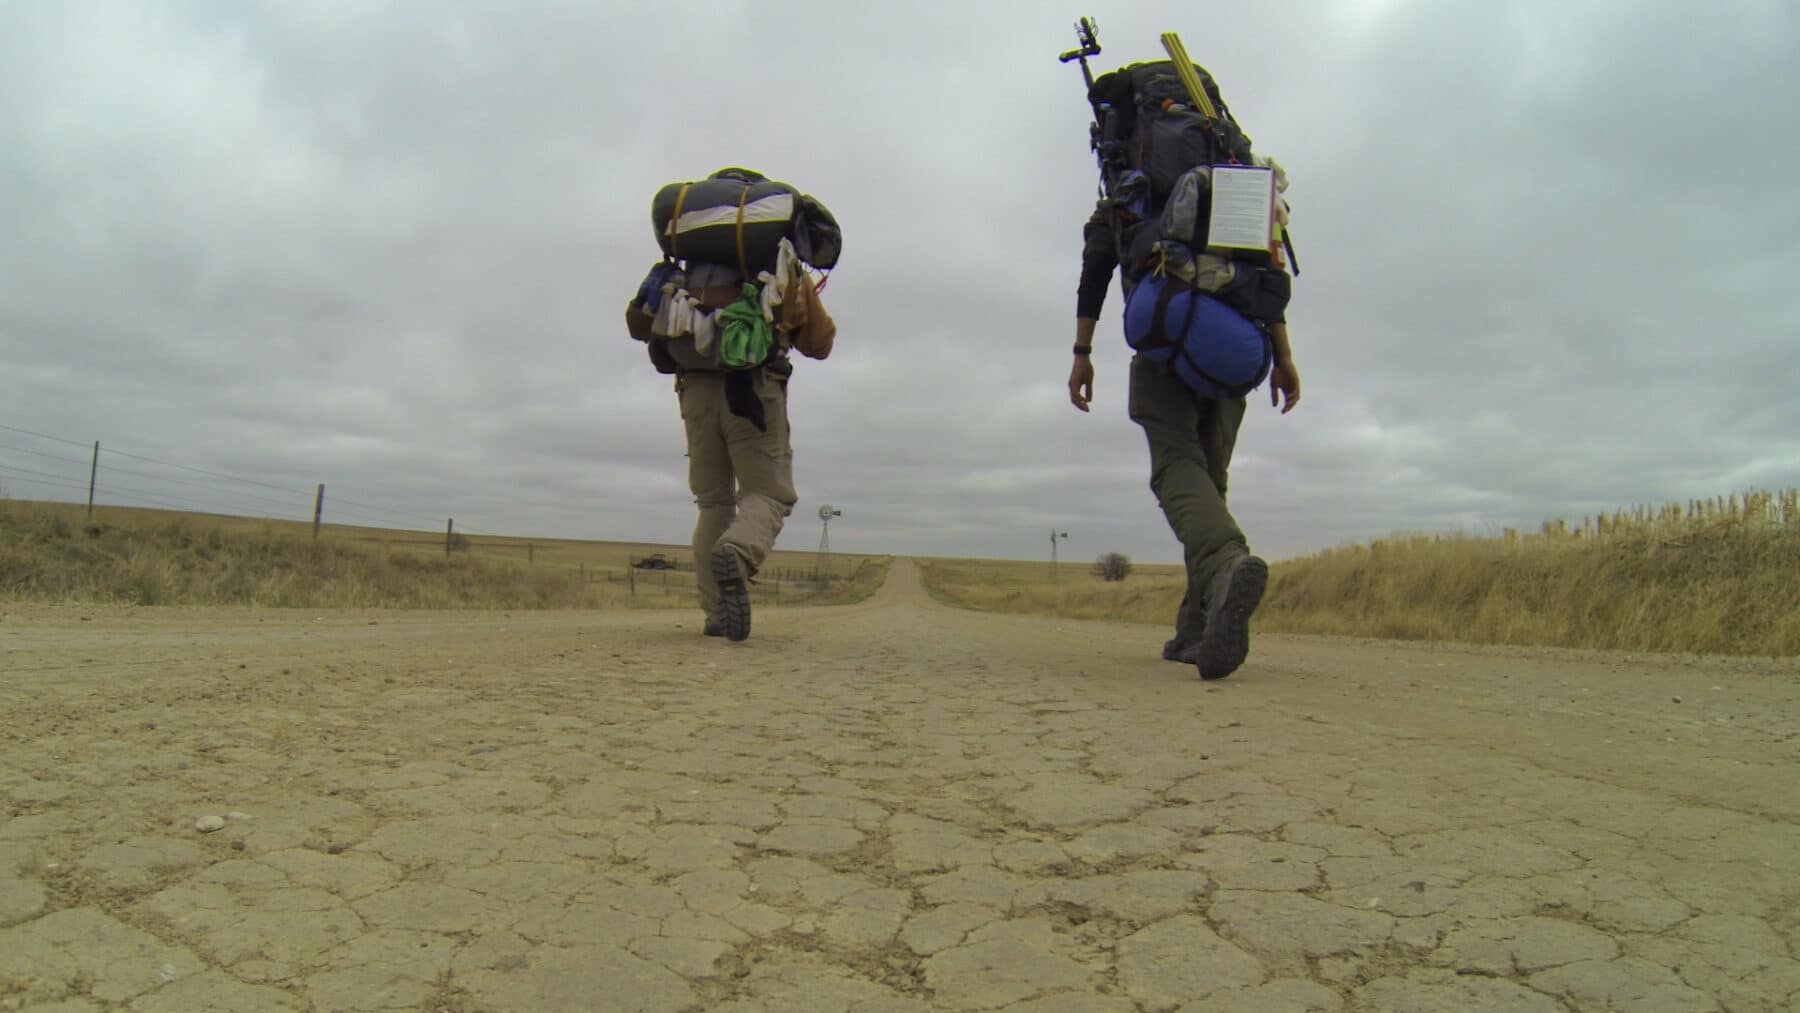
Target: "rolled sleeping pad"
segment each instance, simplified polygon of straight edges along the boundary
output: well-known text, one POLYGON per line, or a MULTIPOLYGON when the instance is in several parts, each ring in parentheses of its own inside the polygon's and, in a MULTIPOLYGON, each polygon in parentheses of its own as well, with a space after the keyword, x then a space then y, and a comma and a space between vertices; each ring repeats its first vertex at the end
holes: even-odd
POLYGON ((751 180, 732 175, 691 182, 670 183, 659 190, 652 201, 652 219, 658 242, 664 254, 679 260, 723 264, 739 268, 749 276, 775 268, 780 240, 791 238, 802 260, 824 270, 835 265, 842 240, 836 222, 822 204, 787 184, 765 179, 751 180))
POLYGON ((1165 277, 1147 276, 1129 294, 1124 311, 1124 332, 1130 347, 1151 361, 1170 365, 1187 387, 1206 398, 1240 398, 1263 382, 1272 364, 1272 344, 1263 329, 1250 319, 1218 299, 1165 277), (1162 333, 1158 333, 1156 313, 1167 286, 1175 286, 1163 312, 1162 333))

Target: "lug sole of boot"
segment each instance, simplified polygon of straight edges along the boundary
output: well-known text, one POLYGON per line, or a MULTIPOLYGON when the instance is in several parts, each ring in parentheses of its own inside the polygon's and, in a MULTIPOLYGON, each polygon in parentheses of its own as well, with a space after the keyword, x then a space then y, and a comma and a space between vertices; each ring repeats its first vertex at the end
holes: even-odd
POLYGON ((1266 562, 1254 555, 1235 561, 1223 592, 1223 601, 1216 606, 1209 617, 1206 632, 1201 642, 1196 666, 1201 679, 1211 681, 1226 678, 1240 667, 1248 656, 1250 619, 1260 603, 1267 586, 1268 567, 1266 562))
POLYGON ((719 546, 713 551, 710 561, 711 571, 719 590, 719 600, 714 617, 721 635, 734 642, 741 642, 749 637, 751 626, 751 607, 747 582, 741 560, 733 550, 726 546, 719 546))

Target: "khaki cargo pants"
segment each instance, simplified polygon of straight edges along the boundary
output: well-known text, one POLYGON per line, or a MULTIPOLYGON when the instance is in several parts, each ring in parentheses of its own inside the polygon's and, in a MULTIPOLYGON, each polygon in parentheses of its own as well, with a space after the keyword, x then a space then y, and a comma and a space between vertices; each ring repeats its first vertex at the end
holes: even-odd
POLYGON ((1146 433, 1150 456, 1152 489, 1170 527, 1183 546, 1189 586, 1176 615, 1176 636, 1197 641, 1205 628, 1207 588, 1225 562, 1248 551, 1245 537, 1227 506, 1228 471, 1237 436, 1246 411, 1246 399, 1205 399, 1186 386, 1172 370, 1136 355, 1130 366, 1129 415, 1146 433))
POLYGON ((684 372, 676 384, 686 431, 690 487, 699 511, 693 539, 696 586, 701 607, 711 616, 720 597, 710 566, 710 557, 717 544, 727 544, 741 556, 750 575, 760 569, 796 502, 787 407, 786 378, 759 369, 750 376, 753 393, 762 405, 765 427, 762 431, 750 420, 734 415, 727 401, 725 373, 684 372))

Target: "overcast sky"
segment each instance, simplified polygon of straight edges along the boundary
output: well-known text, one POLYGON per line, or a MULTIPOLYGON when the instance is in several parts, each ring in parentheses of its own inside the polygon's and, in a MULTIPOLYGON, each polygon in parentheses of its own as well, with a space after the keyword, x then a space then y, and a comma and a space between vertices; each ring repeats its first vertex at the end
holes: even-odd
MULTIPOLYGON (((1288 166, 1301 273, 1290 314, 1305 403, 1283 418, 1255 393, 1231 477, 1234 509, 1256 548, 1273 559, 1402 530, 1491 530, 1636 503, 1800 484, 1799 138, 1800 17, 1786 0, 1689 6, 1621 2, 1101 3, 730 3, 8 0, 0 5, 0 425, 102 447, 102 501, 191 503, 223 512, 309 517, 313 484, 327 484, 327 520, 463 527, 489 533, 685 542, 693 519, 675 395, 621 328, 621 307, 657 254, 648 208, 659 185, 745 164, 815 194, 841 219, 846 252, 825 293, 841 331, 830 361, 800 361, 790 392, 800 503, 780 545, 816 545, 820 503, 841 507, 832 545, 845 550, 1041 558, 1052 527, 1070 531, 1065 559, 1119 549, 1145 561, 1180 558, 1147 486, 1147 451, 1125 408, 1127 361, 1115 287, 1101 332, 1094 414, 1070 408, 1065 391, 1081 233, 1096 184, 1079 70, 1057 62, 1081 13, 1099 18, 1103 68, 1160 56, 1159 32, 1173 29, 1212 72, 1256 146, 1288 166), (112 454, 113 450, 267 484, 255 487, 112 454)), ((88 473, 84 448, 0 429, 0 488, 15 498, 81 498, 88 473)))

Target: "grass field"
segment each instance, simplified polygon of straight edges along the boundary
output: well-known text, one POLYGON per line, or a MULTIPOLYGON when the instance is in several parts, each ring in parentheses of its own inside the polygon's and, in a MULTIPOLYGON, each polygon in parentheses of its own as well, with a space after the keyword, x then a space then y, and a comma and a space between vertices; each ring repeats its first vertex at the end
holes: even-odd
POLYGON ((1183 567, 1170 564, 1134 565, 1128 580, 1109 583, 1092 574, 1092 563, 1059 563, 1053 577, 1050 563, 975 559, 931 558, 918 561, 926 590, 939 601, 974 609, 1021 614, 1051 615, 1065 618, 1141 622, 1166 622, 1179 602, 1185 582, 1183 567))
MULTIPOLYGON (((1775 656, 1800 656, 1800 493, 1790 490, 1630 511, 1486 538, 1466 534, 1402 536, 1276 563, 1257 627, 1261 631, 1611 649, 1775 656)), ((693 604, 691 563, 685 546, 476 536, 445 552, 445 534, 326 525, 315 540, 307 524, 125 508, 98 508, 90 521, 81 506, 0 500, 0 600, 186 605, 447 608, 687 608, 693 604), (630 564, 659 551, 680 569, 639 571, 630 564)), ((982 610, 1167 625, 1185 589, 1179 566, 1139 565, 1125 582, 1103 582, 1088 563, 1044 563, 958 559, 920 560, 926 588, 941 601, 982 610)), ((752 589, 758 606, 848 603, 870 596, 886 576, 888 557, 833 556, 828 589, 819 591, 811 552, 776 552, 752 589)))
MULTIPOLYGON (((309 524, 119 507, 97 507, 90 521, 84 506, 0 500, 0 599, 164 605, 243 604, 265 606, 452 608, 684 608, 694 604, 691 551, 684 546, 457 535, 447 553, 446 534, 326 525, 315 540, 309 524), (679 570, 638 570, 631 563, 662 552, 679 570)), ((814 553, 776 552, 753 584, 753 600, 767 606, 842 603, 863 599, 878 586, 889 562, 883 557, 833 555, 824 591, 818 585, 814 553)))
MULTIPOLYGON (((1505 532, 1493 538, 1465 534, 1397 537, 1276 563, 1256 628, 1263 631, 1588 648, 1769 656, 1800 656, 1800 495, 1790 491, 1756 492, 1657 508, 1637 508, 1572 524, 1553 520, 1536 533, 1505 532)), ((1050 581, 1048 565, 967 560, 929 560, 922 567, 927 587, 938 599, 976 609, 1170 625, 1184 588, 1177 567, 1139 567, 1126 582, 1107 584, 1081 566, 1063 565, 1059 582, 1050 581)))

